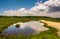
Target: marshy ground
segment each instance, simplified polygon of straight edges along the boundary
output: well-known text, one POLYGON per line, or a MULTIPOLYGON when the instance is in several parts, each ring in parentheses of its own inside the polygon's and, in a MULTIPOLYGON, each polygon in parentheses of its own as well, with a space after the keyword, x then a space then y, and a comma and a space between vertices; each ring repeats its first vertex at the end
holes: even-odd
POLYGON ((18 22, 22 22, 35 21, 44 20, 54 22, 59 22, 60 24, 60 18, 54 18, 46 17, 34 16, 25 16, 21 17, 13 16, 0 16, 0 39, 60 39, 60 37, 55 34, 56 33, 56 29, 55 28, 50 26, 48 27, 48 24, 46 22, 47 25, 44 25, 49 28, 50 30, 43 31, 36 35, 31 35, 30 37, 26 37, 21 35, 17 36, 2 36, 1 33, 2 33, 4 29, 8 28, 10 25, 18 22))

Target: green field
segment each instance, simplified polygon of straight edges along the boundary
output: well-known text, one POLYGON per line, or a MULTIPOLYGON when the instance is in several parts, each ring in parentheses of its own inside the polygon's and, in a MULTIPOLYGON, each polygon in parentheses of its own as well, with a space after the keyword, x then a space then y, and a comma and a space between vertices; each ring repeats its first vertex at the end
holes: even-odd
POLYGON ((44 31, 36 35, 31 35, 30 37, 26 37, 21 35, 17 36, 3 36, 1 35, 2 31, 10 25, 15 23, 18 22, 25 22, 35 20, 33 21, 46 20, 57 22, 59 22, 60 24, 60 19, 58 18, 54 18, 46 17, 42 16, 44 17, 40 16, 22 16, 24 17, 18 16, 20 17, 14 16, 0 16, 0 39, 60 39, 60 37, 55 34, 56 31, 57 33, 57 29, 50 27, 47 26, 47 24, 45 24, 45 27, 47 27, 51 30, 45 31, 44 31))

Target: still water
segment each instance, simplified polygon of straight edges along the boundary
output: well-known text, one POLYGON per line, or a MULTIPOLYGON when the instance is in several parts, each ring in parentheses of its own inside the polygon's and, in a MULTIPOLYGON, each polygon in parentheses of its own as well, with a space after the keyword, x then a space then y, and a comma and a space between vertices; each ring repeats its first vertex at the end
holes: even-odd
POLYGON ((28 36, 40 33, 41 31, 50 30, 48 28, 43 26, 44 24, 37 21, 30 21, 28 22, 21 22, 15 23, 11 25, 2 32, 2 35, 24 35, 28 36), (18 28, 17 29, 16 24, 20 24, 20 27, 18 28))

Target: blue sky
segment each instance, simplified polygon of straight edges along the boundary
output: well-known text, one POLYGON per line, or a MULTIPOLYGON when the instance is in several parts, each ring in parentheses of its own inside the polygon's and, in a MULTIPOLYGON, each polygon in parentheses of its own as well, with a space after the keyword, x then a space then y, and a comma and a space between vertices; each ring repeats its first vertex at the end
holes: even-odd
MULTIPOLYGON (((37 1, 38 0, 0 0, 0 12, 7 10, 17 10, 21 8, 25 8, 28 9, 34 6, 37 1)), ((45 1, 47 0, 43 0, 41 1, 45 1)))

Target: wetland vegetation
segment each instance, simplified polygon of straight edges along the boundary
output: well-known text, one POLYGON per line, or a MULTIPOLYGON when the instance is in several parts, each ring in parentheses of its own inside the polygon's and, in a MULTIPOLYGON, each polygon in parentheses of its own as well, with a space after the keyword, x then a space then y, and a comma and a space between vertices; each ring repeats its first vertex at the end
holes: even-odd
POLYGON ((1 34, 3 31, 3 30, 7 28, 12 24, 19 22, 24 22, 33 21, 46 20, 50 21, 59 22, 60 24, 60 18, 53 18, 42 16, 0 16, 0 35, 0 39, 60 39, 60 37, 55 34, 56 31, 57 33, 57 29, 50 27, 47 26, 47 24, 45 24, 45 27, 48 27, 50 30, 45 31, 41 32, 40 33, 36 35, 32 35, 28 37, 22 35, 14 36, 10 35, 12 36, 5 36, 1 35, 1 34))

